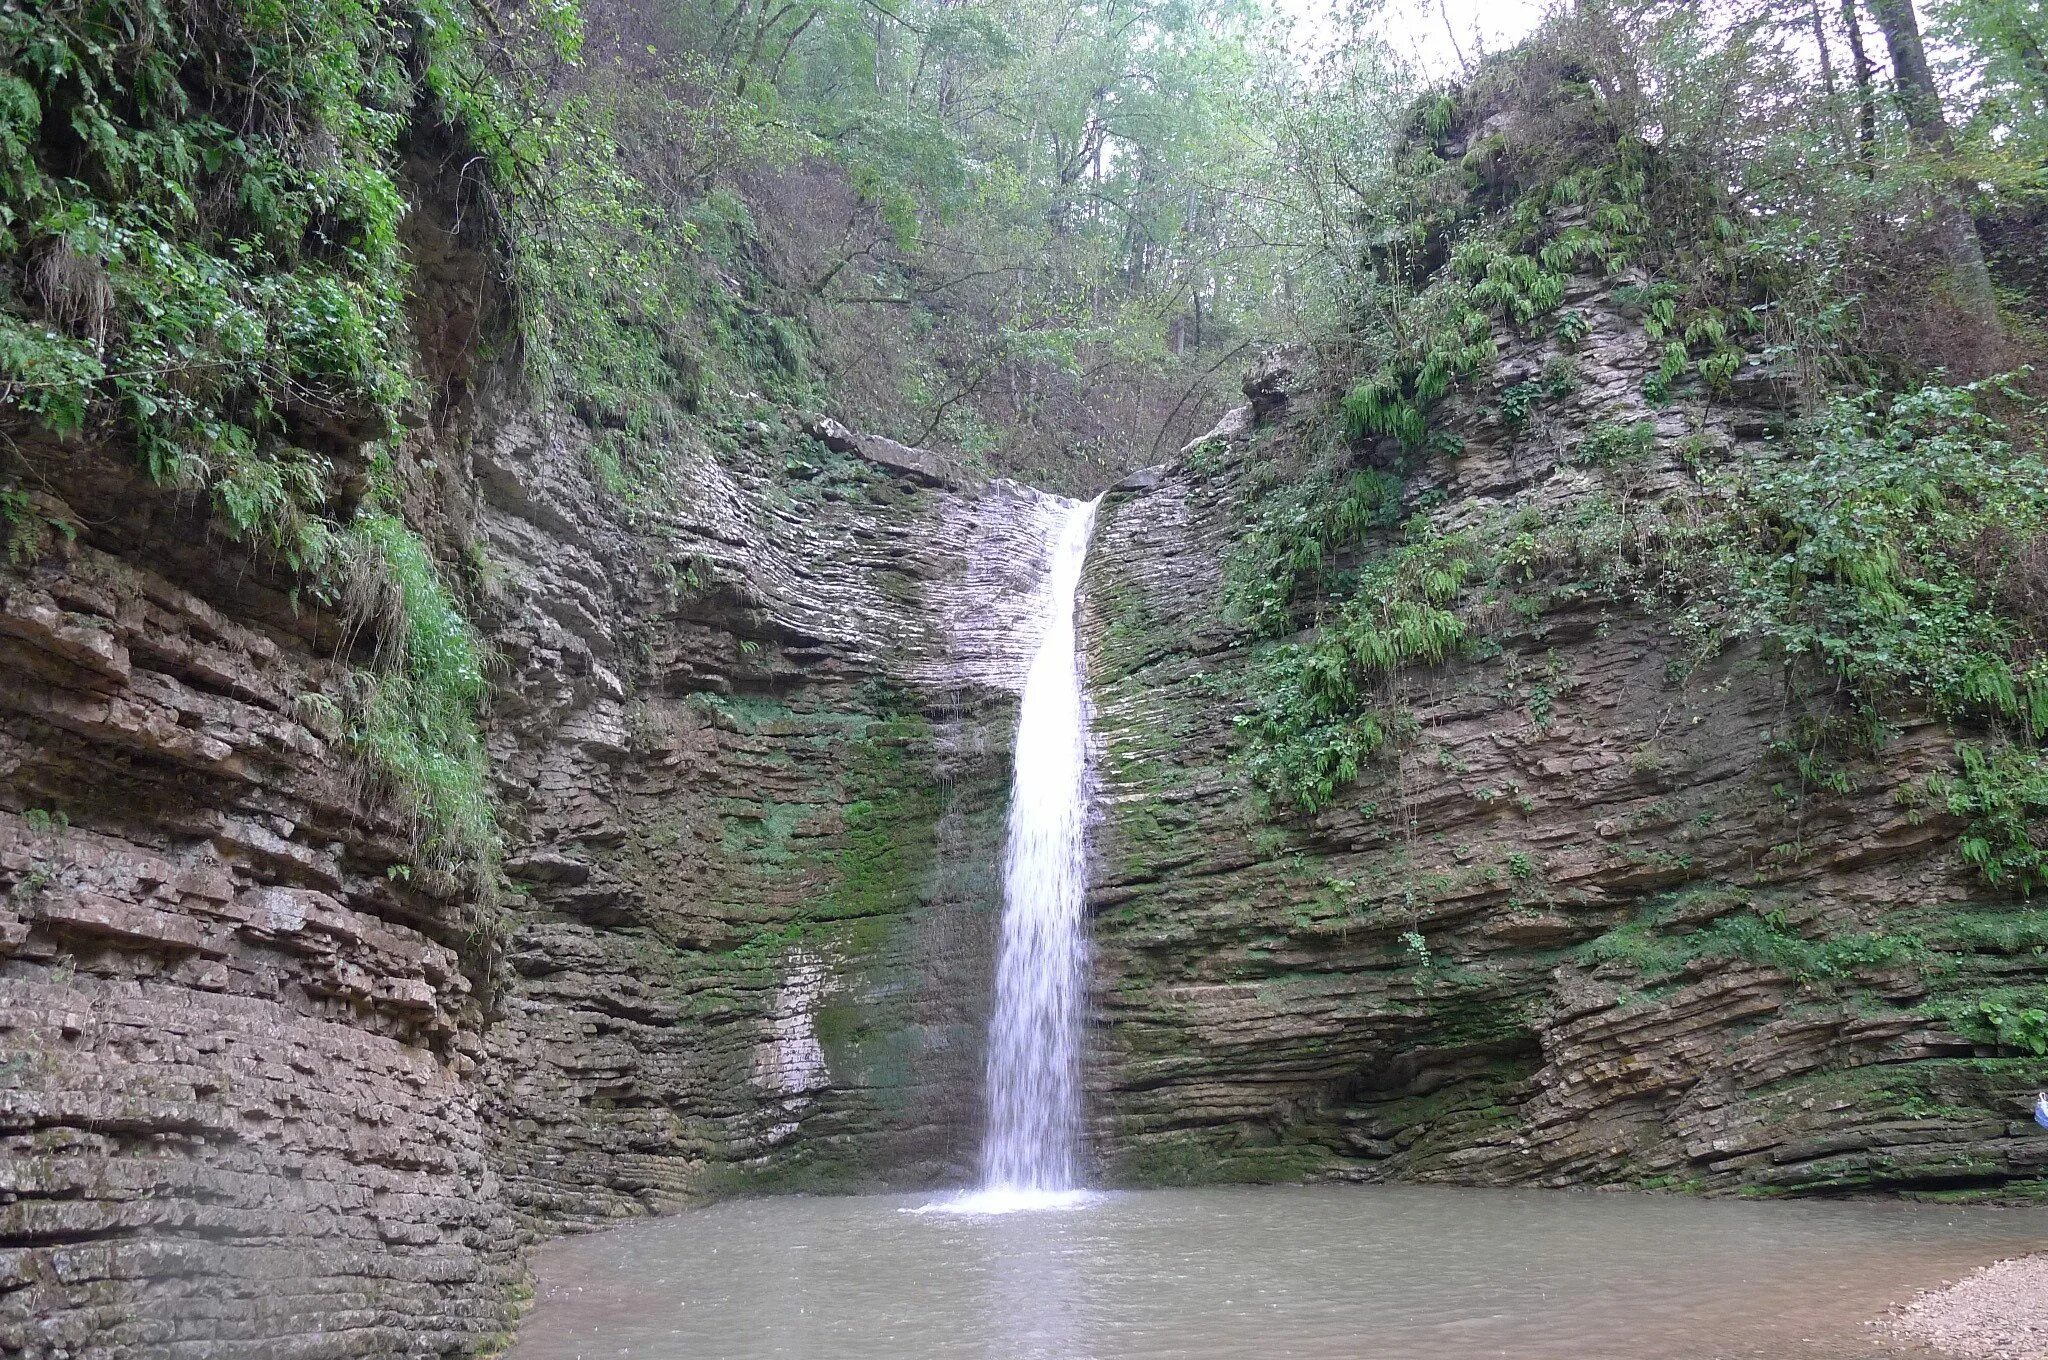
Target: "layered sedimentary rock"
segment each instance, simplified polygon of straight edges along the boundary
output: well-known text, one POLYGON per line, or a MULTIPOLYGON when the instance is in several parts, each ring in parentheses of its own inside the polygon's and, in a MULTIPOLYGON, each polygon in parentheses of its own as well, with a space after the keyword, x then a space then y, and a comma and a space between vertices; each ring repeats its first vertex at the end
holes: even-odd
MULTIPOLYGON (((930 1184, 963 1178, 972 1151, 1016 693, 1032 648, 1052 504, 1022 487, 955 483, 929 454, 794 411, 695 420, 626 476, 596 430, 502 394, 465 354, 488 322, 474 251, 423 235, 416 278, 446 409, 400 442, 406 511, 462 592, 494 655, 487 732, 510 898, 494 905, 414 868, 419 830, 380 794, 345 730, 349 672, 375 663, 376 641, 271 553, 224 536, 197 498, 148 483, 120 449, 33 443, 20 452, 41 520, 76 526, 0 567, 0 1350, 32 1356, 372 1357, 487 1352, 514 1322, 526 1241, 730 1189, 930 1184)), ((2045 983, 2039 914, 1986 889, 1955 852, 1959 827, 1924 791, 1956 758, 1945 727, 1913 718, 1834 789, 1803 783, 1783 738, 1834 698, 1748 650, 1700 658, 1640 601, 1583 587, 1480 621, 1469 655, 1397 676, 1388 698, 1413 717, 1395 752, 1313 818, 1259 806, 1235 757, 1256 648, 1223 607, 1223 568, 1243 537, 1252 468, 1310 438, 1316 404, 1270 366, 1212 440, 1112 491, 1102 509, 1081 608, 1095 725, 1093 1140, 1106 1177, 1129 1182, 1312 1176, 1739 1189, 2039 1192, 2048 1150, 2024 1119, 2039 1065, 1957 1027, 1972 998, 2045 983)), ((1406 492, 1444 530, 1617 514, 1689 487, 1689 457, 1766 458, 1783 394, 1756 366, 1714 407, 1651 409, 1640 395, 1658 356, 1616 296, 1581 280, 1568 301, 1587 323, 1568 390, 1512 429, 1487 400, 1566 361, 1558 344, 1501 332, 1498 370, 1448 411, 1463 452, 1423 463, 1406 492), (1643 456, 1603 467, 1569 455, 1595 427, 1649 423, 1643 456)), ((361 493, 361 447, 344 439, 335 508, 361 493)))
MULTIPOLYGON (((1954 768, 1953 739, 1935 723, 1907 718, 1880 758, 1861 759, 1839 793, 1803 782, 1784 746, 1802 716, 1826 713, 1835 696, 1739 647, 1702 661, 1680 643, 1669 617, 1594 588, 1553 592, 1540 612, 1477 620, 1486 644, 1441 667, 1403 670, 1388 693, 1414 722, 1397 749, 1313 818, 1257 805, 1233 757, 1254 646, 1224 608, 1224 564, 1244 530, 1249 467, 1312 438, 1312 399, 1289 401, 1287 374, 1272 368, 1247 384, 1255 402, 1175 464, 1133 479, 1106 500, 1085 593, 1101 789, 1095 875, 1097 1144, 1115 1176, 1144 1181, 1313 1175, 1526 1184, 1626 1184, 1779 1191, 1869 1187, 2023 1193, 2048 1171, 2048 1150, 2025 1119, 2039 1064, 1954 1028, 1955 1003, 1988 988, 2041 987, 2044 969, 2025 904, 1985 887, 1956 850, 1960 826, 1924 794, 1926 777, 1954 768), (1702 931, 1731 920, 1749 948, 1707 948, 1702 931)), ((1652 410, 1641 396, 1655 349, 1610 293, 1581 280, 1569 301, 1591 325, 1580 350, 1499 330, 1499 371, 1446 409, 1464 451, 1424 461, 1407 492, 1446 531, 1627 513, 1688 484, 1687 456, 1768 457, 1780 393, 1757 364, 1739 376, 1736 400, 1652 410), (1655 439, 1624 467, 1574 466, 1568 454, 1599 423, 1654 421, 1655 439), (1505 423, 1488 399, 1563 362, 1574 379, 1526 430, 1505 423)))
POLYGON ((290 606, 287 582, 261 562, 208 543, 190 502, 150 489, 110 459, 77 450, 41 462, 82 531, 78 541, 0 583, 0 1088, 0 1350, 27 1355, 371 1355, 455 1351, 505 1326, 516 1263, 475 1094, 482 1011, 460 957, 466 909, 386 875, 409 857, 408 827, 369 805, 317 697, 336 689, 334 619, 290 606))
POLYGON ((488 728, 514 895, 493 909, 411 870, 414 828, 379 798, 336 721, 352 625, 317 605, 280 563, 222 538, 191 499, 149 486, 116 452, 71 446, 34 453, 43 512, 80 530, 0 577, 0 1316, 0 1349, 25 1355, 394 1356, 486 1350, 514 1319, 521 1244, 535 1232, 674 1205, 685 1196, 748 1183, 931 1181, 966 1159, 1014 698, 1028 648, 1048 503, 1018 487, 958 487, 833 451, 789 425, 750 425, 728 444, 668 449, 665 485, 629 500, 600 488, 581 428, 505 414, 439 433, 431 520, 466 563, 499 672, 488 728))
POLYGON ((630 535, 608 530, 581 453, 538 430, 512 432, 480 456, 481 536, 505 577, 495 597, 509 678, 491 739, 519 839, 509 869, 525 893, 506 952, 505 987, 489 1032, 491 1113, 511 1200, 545 1225, 673 1206, 688 1194, 743 1184, 874 1185, 961 1175, 970 1156, 1014 701, 1036 631, 1035 604, 1052 501, 1004 483, 969 490, 830 450, 786 429, 758 426, 725 458, 677 457, 676 483, 630 535))

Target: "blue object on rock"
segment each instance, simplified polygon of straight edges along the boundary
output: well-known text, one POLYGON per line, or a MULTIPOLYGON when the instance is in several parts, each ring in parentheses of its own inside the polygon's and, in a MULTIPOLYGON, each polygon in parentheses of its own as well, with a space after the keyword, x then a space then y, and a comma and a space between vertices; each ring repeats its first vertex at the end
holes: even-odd
POLYGON ((2045 1129, 2048 1129, 2048 1093, 2039 1093, 2033 1113, 2035 1122, 2045 1129))

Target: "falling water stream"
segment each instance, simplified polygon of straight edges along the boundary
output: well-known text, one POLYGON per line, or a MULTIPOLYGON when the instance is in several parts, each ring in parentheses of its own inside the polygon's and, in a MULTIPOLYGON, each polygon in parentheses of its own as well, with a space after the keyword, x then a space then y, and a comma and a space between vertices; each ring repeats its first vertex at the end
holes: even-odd
POLYGON ((1077 1200, 1083 988, 1086 948, 1083 920, 1085 883, 1086 707, 1075 629, 1075 600, 1099 501, 1069 503, 1052 533, 1050 563, 1041 596, 1045 630, 1028 673, 1020 704, 1004 862, 1004 901, 986 1071, 987 1117, 980 1190, 948 1207, 983 1212, 1066 1205, 1077 1200))

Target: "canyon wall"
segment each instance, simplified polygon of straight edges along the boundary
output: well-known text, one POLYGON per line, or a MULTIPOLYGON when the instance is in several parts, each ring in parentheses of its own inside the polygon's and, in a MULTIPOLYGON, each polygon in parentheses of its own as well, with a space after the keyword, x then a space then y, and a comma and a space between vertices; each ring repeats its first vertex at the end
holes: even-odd
POLYGON ((829 432, 840 454, 804 434, 755 422, 732 451, 676 458, 676 483, 630 535, 609 528, 579 450, 517 427, 479 456, 480 537, 505 574, 491 594, 508 680, 493 711, 491 744, 517 840, 508 868, 520 891, 485 1072, 500 1167, 513 1206, 550 1226, 670 1207, 710 1189, 928 1183, 967 1175, 978 1108, 980 1052, 1015 701, 1038 625, 1034 613, 1052 502, 1004 482, 969 491, 863 458, 890 447, 829 432))
MULTIPOLYGON (((1867 1189, 2039 1194, 2048 1150, 2026 1116, 2040 1063, 1951 1023, 1989 991, 2044 985, 2039 912, 1983 883, 1957 850, 1961 823, 1924 794, 1927 778, 1955 768, 1955 740, 1932 718, 1904 715, 1881 755, 1856 758, 1837 790, 1804 780, 1786 750, 1802 718, 1830 712, 1837 693, 1741 646, 1702 660, 1682 645, 1669 616, 1585 579, 1568 582, 1531 611, 1463 592, 1475 642, 1443 666, 1401 669, 1386 689, 1413 729, 1313 817, 1262 806, 1233 756, 1257 647, 1226 606, 1225 566, 1244 537, 1257 468, 1298 458, 1323 408, 1281 364, 1253 375, 1248 406, 1173 464, 1135 476, 1106 500, 1085 591, 1100 787, 1093 898, 1098 1016, 1093 1067, 1097 1146, 1114 1179, 1147 1183, 1312 1177, 1783 1192, 1867 1189)), ((1591 323, 1578 347, 1496 326, 1499 369, 1442 408, 1463 451, 1426 457, 1409 476, 1405 502, 1443 531, 1473 530, 1493 548, 1527 532, 1534 561, 1546 534, 1689 493, 1699 460, 1771 458, 1785 391, 1753 360, 1727 399, 1651 408, 1642 392, 1658 351, 1613 292, 1581 278, 1566 301, 1591 323), (1565 364, 1574 378, 1523 428, 1502 419, 1500 393, 1565 364), (1595 429, 1654 422, 1639 457, 1604 467, 1573 455, 1595 429)))
POLYGON ((46 510, 79 522, 79 537, 0 580, 0 1047, 4 1196, 0 1202, 0 1350, 29 1356, 430 1354, 459 1352, 507 1325, 516 1260, 474 1085, 483 1062, 482 1003, 462 955, 474 914, 386 872, 410 859, 409 826, 368 802, 317 697, 339 689, 337 620, 292 602, 289 577, 210 538, 195 508, 97 451, 57 449, 37 459, 46 510))
MULTIPOLYGON (((0 599, 0 1140, 0 1346, 29 1356, 387 1356, 488 1352, 516 1322, 526 1242, 726 1191, 954 1184, 970 1175, 1015 696, 1033 642, 1050 503, 1022 487, 956 484, 919 453, 774 409, 678 438, 649 482, 607 485, 589 428, 487 393, 469 415, 418 435, 409 505, 461 572, 495 662, 487 734, 512 892, 493 908, 411 869, 415 828, 375 793, 334 717, 359 640, 273 557, 227 540, 196 501, 145 482, 115 451, 53 444, 30 452, 44 512, 79 529, 7 570, 0 599)), ((1801 786, 1777 739, 1833 698, 1741 648, 1696 665, 1655 610, 1592 590, 1554 593, 1540 612, 1493 611, 1484 647, 1393 682, 1413 731, 1314 817, 1275 811, 1249 793, 1234 728, 1256 651, 1222 599, 1257 469, 1314 436, 1315 408, 1284 365, 1267 365, 1217 435, 1109 494, 1084 584, 1082 622, 1095 716, 1093 1151, 1112 1183, 1315 1178, 2026 1195, 2042 1182, 2044 1149, 2023 1120, 2034 1064, 1957 1028, 1955 1001, 2044 980, 2026 905, 1987 891, 1955 852, 1958 822, 1911 793, 1955 758, 1945 727, 1911 721, 1839 791, 1801 786), (1763 947, 1710 947, 1735 920, 1763 947)), ((1760 371, 1713 409, 1641 405, 1649 347, 1611 295, 1582 282, 1572 302, 1593 321, 1574 388, 1516 431, 1475 391, 1450 416, 1466 443, 1408 485, 1446 528, 1558 520, 1683 491, 1700 448, 1763 458, 1780 412, 1760 371), (1622 419, 1655 421, 1653 447, 1625 469, 1570 458, 1587 430, 1622 419)), ((1555 345, 1503 334, 1502 386, 1552 365, 1555 345)))
POLYGON ((480 417, 435 431, 415 500, 467 571, 498 679, 487 730, 513 893, 491 908, 411 871, 413 827, 374 792, 336 722, 352 625, 310 600, 283 564, 228 540, 194 500, 150 485, 114 451, 56 445, 30 451, 43 513, 79 528, 0 579, 0 1167, 0 1350, 31 1356, 369 1356, 467 1354, 502 1339, 516 1315, 520 1245, 534 1235, 755 1185, 926 1183, 967 1174, 1014 700, 1030 644, 1048 502, 1018 487, 954 487, 907 449, 755 420, 664 451, 667 485, 628 497, 600 485, 582 426, 486 404, 480 417))

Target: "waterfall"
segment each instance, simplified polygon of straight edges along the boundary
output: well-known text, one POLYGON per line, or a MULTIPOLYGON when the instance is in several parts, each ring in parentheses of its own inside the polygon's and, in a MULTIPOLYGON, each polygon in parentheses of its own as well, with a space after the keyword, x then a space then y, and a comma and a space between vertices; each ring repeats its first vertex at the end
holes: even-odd
POLYGON ((1084 930, 1086 771, 1086 711, 1075 624, 1075 599, 1099 500, 1069 505, 1052 535, 1051 559, 1041 598, 1045 631, 1028 673, 1019 711, 1004 861, 1004 903, 987 1061, 987 1117, 981 1185, 971 1204, 985 1210, 1071 1203, 1077 1196, 1086 947, 1084 930))

